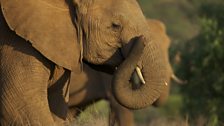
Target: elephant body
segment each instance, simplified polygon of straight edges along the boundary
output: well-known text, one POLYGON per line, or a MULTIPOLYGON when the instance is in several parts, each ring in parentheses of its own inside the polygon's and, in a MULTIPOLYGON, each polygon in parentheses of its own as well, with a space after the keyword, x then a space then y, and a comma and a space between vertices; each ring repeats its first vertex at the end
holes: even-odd
MULTIPOLYGON (((6 23, 1 12, 0 17, 0 27, 1 25, 0 34, 0 46, 1 60, 0 64, 1 68, 0 72, 1 92, 0 90, 1 95, 0 102, 1 112, 0 119, 1 125, 19 125, 29 123, 32 125, 37 125, 41 122, 44 126, 53 122, 53 117, 51 120, 51 113, 56 115, 60 115, 62 119, 65 119, 67 110, 64 106, 67 101, 68 103, 68 99, 64 99, 67 94, 67 98, 69 93, 66 94, 66 89, 68 86, 68 82, 70 72, 66 69, 60 68, 60 70, 56 69, 57 66, 52 62, 46 58, 34 48, 33 49, 32 45, 22 38, 17 35, 7 27, 6 23), (50 110, 54 105, 54 101, 58 101, 60 111, 58 114, 56 111, 50 110), (53 92, 50 91, 53 87, 50 85, 58 85, 59 82, 61 86, 57 89, 53 89, 53 92), (53 75, 57 71, 59 75, 53 75), (49 91, 46 90, 49 86, 49 91), (48 108, 43 106, 50 106, 48 108), (29 120, 34 120, 30 122, 29 120), (64 78, 63 80, 60 78, 64 78), (24 120, 24 116, 26 116, 24 120)), ((61 122, 59 118, 54 120, 61 122)))
MULTIPOLYGON (((68 111, 69 91, 69 80, 71 72, 81 75, 83 62, 94 65, 104 65, 113 69, 117 68, 112 81, 112 88, 113 94, 119 103, 128 108, 133 109, 137 109, 146 107, 154 102, 165 88, 167 80, 166 74, 167 68, 164 62, 165 60, 164 56, 159 50, 158 42, 151 40, 151 34, 147 28, 147 22, 136 0, 110 0, 106 1, 100 0, 67 0, 63 1, 59 0, 30 0, 26 1, 12 0, 0 0, 0 90, 0 123, 2 126, 13 125, 61 125, 66 121, 68 111), (142 82, 138 83, 140 85, 138 89, 133 90, 132 86, 135 82, 129 82, 131 76, 135 69, 139 69, 139 75, 141 74, 142 82), (148 69, 155 72, 153 76, 149 75, 148 69), (145 85, 140 84, 145 80, 145 85), (126 89, 120 88, 129 86, 126 89), (144 93, 144 97, 140 96, 144 93), (133 98, 133 101, 128 100, 133 98)), ((73 85, 79 87, 76 81, 73 85)))
MULTIPOLYGON (((80 112, 84 111, 86 107, 93 104, 93 103, 103 99, 108 101, 110 106, 109 121, 109 125, 111 126, 115 126, 113 125, 118 124, 118 126, 134 126, 134 119, 132 110, 126 108, 119 104, 116 100, 112 94, 111 83, 112 85, 113 74, 109 74, 99 71, 96 70, 90 66, 86 64, 84 64, 83 73, 78 75, 74 73, 72 73, 71 80, 70 97, 69 106, 71 117, 73 118, 79 115, 80 112), (80 86, 75 86, 74 83, 78 83, 79 85, 80 86)), ((166 74, 168 75, 170 80, 173 73, 172 68, 170 64, 168 54, 169 56, 168 49, 168 48, 170 44, 170 40, 166 33, 165 26, 161 21, 150 19, 148 19, 148 27, 149 27, 152 34, 152 39, 159 43, 160 47, 160 51, 162 51, 166 58, 166 64, 169 70, 166 74)), ((164 104, 168 97, 169 92, 170 84, 171 83, 167 82, 167 89, 162 92, 160 97, 157 99, 153 105, 158 106, 164 104)))

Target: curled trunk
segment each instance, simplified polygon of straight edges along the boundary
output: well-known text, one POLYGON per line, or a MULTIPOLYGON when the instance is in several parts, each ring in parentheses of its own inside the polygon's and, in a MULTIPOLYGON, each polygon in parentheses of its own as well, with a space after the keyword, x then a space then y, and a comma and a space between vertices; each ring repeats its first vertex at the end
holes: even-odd
POLYGON ((141 36, 134 43, 133 47, 125 60, 118 68, 114 76, 112 86, 114 94, 119 103, 126 107, 130 109, 138 109, 146 107, 151 104, 157 99, 158 99, 161 93, 166 87, 167 80, 166 73, 167 69, 166 69, 163 56, 158 48, 158 45, 141 36), (145 85, 139 78, 140 81, 133 81, 132 77, 136 75, 136 67, 139 67, 141 71, 145 81, 145 85))

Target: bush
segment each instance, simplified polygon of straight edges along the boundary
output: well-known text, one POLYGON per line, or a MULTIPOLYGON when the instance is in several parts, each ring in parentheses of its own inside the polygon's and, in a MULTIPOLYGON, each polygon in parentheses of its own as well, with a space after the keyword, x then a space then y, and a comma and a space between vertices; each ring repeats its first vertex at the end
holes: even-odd
POLYGON ((223 16, 224 8, 224 3, 218 0, 211 2, 201 1, 199 8, 200 24, 201 28, 200 33, 198 36, 182 45, 181 63, 178 67, 178 73, 188 80, 189 84, 183 87, 181 91, 184 97, 184 102, 183 113, 189 113, 190 117, 195 118, 201 116, 207 118, 207 123, 210 125, 220 125, 224 119, 224 100, 223 102, 224 94, 224 67, 223 63, 224 55, 224 14, 223 16))

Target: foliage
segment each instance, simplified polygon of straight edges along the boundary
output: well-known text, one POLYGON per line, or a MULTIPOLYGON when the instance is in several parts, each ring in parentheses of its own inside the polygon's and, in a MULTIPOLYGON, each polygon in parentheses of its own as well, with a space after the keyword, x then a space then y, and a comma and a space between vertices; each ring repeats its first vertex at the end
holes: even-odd
POLYGON ((197 4, 199 7, 200 24, 201 28, 199 36, 179 46, 182 47, 181 63, 178 68, 178 72, 182 77, 187 79, 189 84, 183 87, 182 90, 184 98, 184 105, 183 111, 189 113, 190 117, 195 118, 201 115, 208 119, 207 122, 210 125, 220 125, 224 118, 224 100, 223 102, 224 94, 224 67, 223 63, 224 55, 224 14, 223 16, 224 8, 224 3, 218 0, 214 1, 201 1, 200 4, 197 0, 197 4))

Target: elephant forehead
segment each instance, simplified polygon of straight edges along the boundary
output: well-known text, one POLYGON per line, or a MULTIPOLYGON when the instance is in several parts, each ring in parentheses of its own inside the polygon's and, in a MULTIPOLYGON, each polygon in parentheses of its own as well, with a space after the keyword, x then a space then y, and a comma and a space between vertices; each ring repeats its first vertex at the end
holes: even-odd
MULTIPOLYGON (((136 13, 140 14, 139 13, 140 10, 141 12, 141 10, 136 0, 106 0, 108 1, 102 0, 89 0, 91 1, 81 2, 80 10, 82 11, 83 9, 83 14, 85 14, 86 10, 84 9, 88 9, 88 13, 96 13, 100 14, 97 12, 103 13, 108 12, 112 14, 120 13, 121 14, 129 14, 129 13, 133 15, 136 13)), ((104 16, 106 16, 105 14, 104 16)))

